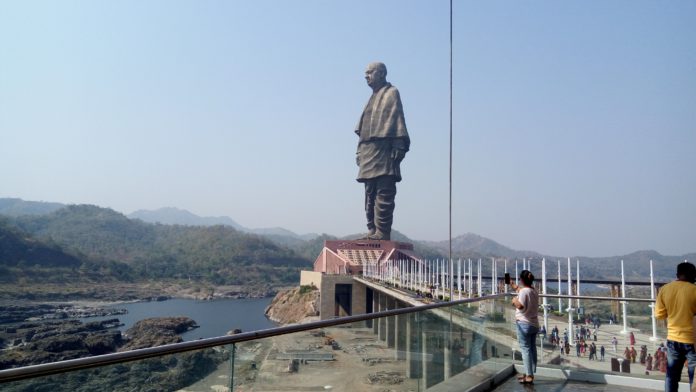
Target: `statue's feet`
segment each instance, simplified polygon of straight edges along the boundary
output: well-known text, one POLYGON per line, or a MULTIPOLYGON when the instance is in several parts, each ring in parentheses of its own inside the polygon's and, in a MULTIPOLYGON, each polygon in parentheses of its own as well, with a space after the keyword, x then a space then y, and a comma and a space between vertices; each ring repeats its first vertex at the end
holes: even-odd
POLYGON ((376 229, 372 228, 373 229, 369 229, 368 233, 363 237, 359 239, 366 240, 372 239, 371 237, 375 235, 376 231, 376 229))
POLYGON ((368 235, 368 239, 373 240, 390 240, 390 236, 389 235, 379 231, 375 231, 375 233, 370 235, 368 235))

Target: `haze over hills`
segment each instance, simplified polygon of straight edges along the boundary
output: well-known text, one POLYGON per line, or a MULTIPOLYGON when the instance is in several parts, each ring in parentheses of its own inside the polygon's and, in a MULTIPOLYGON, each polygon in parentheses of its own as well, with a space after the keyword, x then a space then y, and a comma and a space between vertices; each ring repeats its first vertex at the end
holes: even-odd
MULTIPOLYGON (((221 276, 239 281, 241 271, 236 267, 252 263, 264 266, 266 272, 273 273, 268 266, 284 263, 293 266, 295 276, 299 268, 311 268, 311 263, 322 248, 324 240, 338 238, 327 234, 301 236, 283 228, 267 229, 247 229, 228 217, 200 217, 188 211, 175 208, 164 208, 152 211, 141 210, 127 216, 112 210, 95 206, 77 205, 66 206, 59 203, 29 202, 19 199, 0 199, 0 215, 6 215, 5 227, 24 234, 30 243, 40 243, 56 251, 63 251, 83 261, 95 262, 121 263, 136 276, 141 273, 154 277, 182 277, 188 274, 202 274, 219 281, 221 276), (225 267, 229 265, 236 265, 234 273, 225 267)), ((624 259, 627 273, 638 279, 646 279, 649 275, 649 259, 654 261, 655 275, 664 279, 672 279, 676 264, 685 260, 696 261, 696 253, 676 256, 666 256, 652 250, 644 250, 621 256, 603 257, 571 257, 581 261, 585 277, 618 277, 620 272, 619 261, 624 259)), ((468 233, 452 239, 453 258, 485 259, 484 272, 490 271, 490 257, 505 258, 514 264, 514 259, 531 258, 533 270, 540 269, 540 259, 546 258, 553 268, 556 260, 565 261, 565 257, 544 255, 531 251, 518 251, 476 234, 468 233)), ((393 240, 413 243, 417 253, 428 259, 447 258, 449 241, 415 241, 394 229, 393 240)), ((0 265, 16 263, 16 259, 0 261, 0 265)), ((359 238, 363 233, 342 237, 348 239, 359 238)), ((27 244, 19 241, 13 249, 18 249, 27 244)), ((561 263, 565 272, 565 263, 561 263)))
MULTIPOLYGON (((498 243, 492 240, 473 233, 466 233, 452 239, 452 248, 453 254, 466 254, 471 252, 475 252, 484 256, 494 256, 506 258, 539 257, 539 253, 531 251, 524 251, 514 250, 498 243)), ((443 252, 448 252, 449 244, 448 240, 443 241, 429 242, 427 243, 443 252)))
POLYGON ((60 203, 47 202, 27 201, 17 198, 0 198, 0 215, 12 216, 31 215, 37 215, 50 213, 66 206, 60 203))
POLYGON ((206 226, 221 225, 230 226, 241 231, 267 236, 273 236, 288 237, 300 240, 309 240, 317 237, 319 234, 311 233, 300 235, 286 229, 278 227, 270 228, 258 228, 254 229, 245 227, 237 223, 231 218, 226 216, 214 217, 202 217, 185 210, 173 207, 166 207, 153 210, 139 210, 127 215, 129 218, 136 219, 151 223, 174 224, 194 226, 206 226))

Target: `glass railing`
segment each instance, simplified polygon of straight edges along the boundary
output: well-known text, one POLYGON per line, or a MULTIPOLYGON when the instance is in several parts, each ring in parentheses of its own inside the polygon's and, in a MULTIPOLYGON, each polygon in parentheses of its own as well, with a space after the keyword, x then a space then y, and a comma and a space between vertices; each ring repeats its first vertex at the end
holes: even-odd
POLYGON ((480 384, 506 371, 508 377, 512 372, 512 336, 507 336, 502 296, 488 297, 390 310, 382 312, 201 340, 120 353, 0 371, 0 389, 4 391, 91 391, 98 390, 121 391, 264 391, 327 390, 341 391, 376 390, 420 391, 430 389, 446 388, 449 382, 460 386, 480 384))
MULTIPOLYGON (((595 296, 570 296, 546 295, 547 311, 543 313, 543 306, 540 307, 539 316, 540 323, 546 326, 546 335, 537 335, 538 367, 550 370, 562 370, 555 375, 578 380, 600 380, 607 383, 607 375, 624 376, 632 378, 626 385, 662 389, 667 364, 665 355, 667 330, 664 321, 652 319, 652 308, 653 300, 636 298, 625 299, 595 296), (569 299, 572 306, 569 314, 569 299), (624 318, 624 302, 626 309, 624 318)), ((509 299, 496 299, 496 303, 506 301, 502 305, 505 331, 501 332, 516 339, 516 327, 514 323, 514 312, 509 299)), ((512 344, 516 364, 521 364, 521 356, 517 342, 512 344)), ((681 381, 685 383, 689 382, 688 372, 685 366, 681 381)), ((555 372, 545 372, 550 376, 554 377, 555 372)))
MULTIPOLYGON (((553 304, 554 310, 548 308, 545 317, 540 309, 539 315, 540 323, 546 326, 546 336, 537 335, 538 355, 538 366, 553 369, 562 369, 566 375, 570 372, 609 374, 633 377, 641 379, 663 381, 665 377, 666 363, 665 354, 666 330, 665 321, 652 319, 652 299, 628 299, 624 300, 608 297, 572 297, 571 313, 569 318, 568 296, 547 295, 547 304, 553 304), (557 310, 559 297, 561 301, 561 311, 557 310), (624 302, 626 306, 626 318, 623 312, 624 302), (554 328, 559 331, 556 335, 554 328)), ((508 333, 512 335, 516 333, 514 322, 514 309, 508 305, 505 309, 505 317, 508 321, 508 333)), ((685 366, 681 382, 689 382, 688 372, 685 366)), ((592 377, 575 376, 579 379, 592 379, 592 377)), ((518 345, 512 345, 515 350, 519 350, 518 345)), ((515 357, 521 362, 520 354, 515 357)))
MULTIPOLYGON (((0 391, 198 391, 389 390, 398 391, 449 390, 453 384, 462 389, 512 375, 512 364, 521 364, 510 294, 499 295, 426 305, 245 333, 101 356, 0 371, 0 391)), ((658 339, 653 339, 650 299, 627 299, 627 315, 625 333, 620 302, 617 309, 616 298, 592 297, 572 297, 573 311, 569 320, 567 305, 569 297, 562 296, 562 311, 547 309, 545 318, 540 310, 540 320, 548 326, 545 338, 539 337, 539 367, 566 371, 624 375, 643 379, 664 380, 664 364, 654 358, 667 334, 663 322, 657 321, 655 334, 658 339), (616 314, 619 322, 609 323, 609 314, 616 314), (596 356, 590 357, 592 344, 596 346, 596 356), (593 317, 601 324, 594 330, 593 317), (558 339, 551 331, 558 327, 558 339), (635 349, 635 362, 630 347, 635 349), (635 341, 631 344, 631 332, 635 341)), ((556 304, 559 297, 550 295, 546 301, 556 304)), ((682 381, 689 382, 686 369, 682 381)))

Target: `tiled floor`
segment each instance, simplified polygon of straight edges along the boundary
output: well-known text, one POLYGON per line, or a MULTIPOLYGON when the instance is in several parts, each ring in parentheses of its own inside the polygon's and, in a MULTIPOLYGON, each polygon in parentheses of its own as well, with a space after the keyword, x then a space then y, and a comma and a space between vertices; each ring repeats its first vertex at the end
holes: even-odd
POLYGON ((616 385, 597 384, 573 381, 566 381, 552 378, 538 377, 535 379, 534 384, 528 385, 519 384, 515 376, 499 387, 495 389, 496 392, 501 391, 505 392, 520 391, 535 391, 554 392, 552 391, 565 392, 647 392, 653 390, 638 388, 614 386, 616 385))

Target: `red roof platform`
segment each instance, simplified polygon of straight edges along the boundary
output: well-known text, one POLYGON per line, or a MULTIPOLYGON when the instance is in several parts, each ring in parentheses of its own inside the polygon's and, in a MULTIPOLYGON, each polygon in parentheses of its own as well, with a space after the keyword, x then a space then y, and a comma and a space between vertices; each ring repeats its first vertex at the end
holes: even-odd
POLYGON ((393 241, 361 240, 328 240, 324 242, 324 247, 317 258, 314 263, 314 271, 328 274, 357 275, 361 274, 365 265, 378 265, 387 260, 406 260, 410 259, 420 261, 420 259, 413 251, 413 244, 409 243, 393 241))

